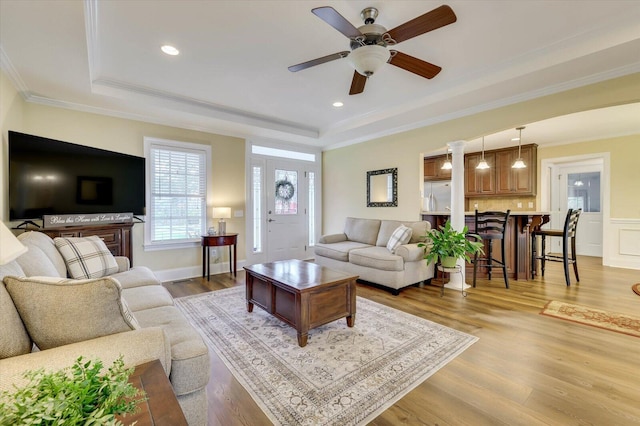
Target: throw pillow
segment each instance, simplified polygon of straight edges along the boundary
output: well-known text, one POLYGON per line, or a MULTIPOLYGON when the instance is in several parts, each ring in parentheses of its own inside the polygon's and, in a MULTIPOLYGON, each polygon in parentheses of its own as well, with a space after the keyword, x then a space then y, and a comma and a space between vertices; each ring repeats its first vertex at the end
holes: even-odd
POLYGON ((112 278, 104 278, 88 280, 54 279, 47 277, 9 277, 3 278, 6 288, 32 340, 42 350, 140 328, 138 323, 122 297, 122 290, 118 281, 112 278))
POLYGON ((116 260, 103 241, 97 236, 90 236, 88 237, 81 237, 67 238, 59 237, 54 239, 55 244, 65 261, 70 276, 75 279, 101 278, 118 272, 118 266, 116 260))
POLYGON ((395 253, 396 248, 401 245, 408 243, 411 237, 412 233, 412 229, 401 224, 398 228, 396 228, 390 237, 387 245, 387 249, 391 251, 391 253, 395 253))

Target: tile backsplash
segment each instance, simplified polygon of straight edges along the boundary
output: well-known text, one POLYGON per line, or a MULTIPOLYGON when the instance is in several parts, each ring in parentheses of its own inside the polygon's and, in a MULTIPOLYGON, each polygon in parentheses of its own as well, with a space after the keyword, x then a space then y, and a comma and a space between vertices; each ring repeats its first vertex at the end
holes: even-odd
POLYGON ((466 211, 473 211, 477 208, 479 210, 499 210, 503 211, 509 209, 513 211, 537 211, 536 197, 523 196, 523 197, 475 197, 466 198, 466 211))

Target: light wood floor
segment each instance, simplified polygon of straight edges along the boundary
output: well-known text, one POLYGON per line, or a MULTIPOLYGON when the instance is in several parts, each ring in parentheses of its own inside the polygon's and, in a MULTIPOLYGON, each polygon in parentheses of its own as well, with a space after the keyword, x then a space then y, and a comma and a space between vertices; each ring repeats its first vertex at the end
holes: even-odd
MULTIPOLYGON (((548 264, 545 279, 539 277, 532 281, 511 281, 509 290, 505 289, 502 280, 482 281, 463 298, 459 291, 446 289, 443 298, 436 286, 409 287, 395 297, 386 291, 363 285, 358 285, 358 295, 479 337, 476 343, 374 420, 371 425, 640 425, 640 338, 539 315, 542 308, 550 300, 565 301, 640 317, 640 297, 631 291, 631 285, 640 281, 640 271, 602 267, 599 258, 580 257, 578 262, 582 282, 566 288, 560 263, 548 264)), ((211 353, 212 376, 208 387, 210 425, 269 425, 269 421, 216 355, 211 353)), ((199 278, 190 281, 164 284, 175 297, 215 290, 244 284, 244 273, 239 272, 235 279, 228 274, 212 276, 210 283, 199 278)))

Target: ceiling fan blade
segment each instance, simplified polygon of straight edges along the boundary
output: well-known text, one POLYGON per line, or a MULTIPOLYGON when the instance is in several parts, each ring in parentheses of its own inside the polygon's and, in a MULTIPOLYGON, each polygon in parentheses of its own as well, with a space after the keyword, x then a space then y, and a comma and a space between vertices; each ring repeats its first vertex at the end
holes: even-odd
POLYGON ((312 60, 288 67, 288 71, 295 72, 318 65, 331 61, 338 59, 344 58, 348 56, 350 52, 348 51, 343 51, 329 55, 312 60))
POLYGON ((425 33, 456 22, 457 18, 452 9, 448 5, 443 5, 388 31, 388 35, 397 43, 401 42, 425 33))
POLYGON ((357 37, 363 37, 362 33, 352 24, 334 9, 330 6, 321 7, 312 9, 312 13, 314 14, 350 39, 354 39, 357 37))
POLYGON ((441 71, 441 67, 400 52, 392 50, 392 55, 389 63, 403 69, 425 78, 430 79, 436 76, 441 71))
POLYGON ((352 81, 351 87, 349 93, 349 95, 353 95, 362 93, 364 90, 367 79, 368 78, 355 71, 354 70, 354 75, 352 81))

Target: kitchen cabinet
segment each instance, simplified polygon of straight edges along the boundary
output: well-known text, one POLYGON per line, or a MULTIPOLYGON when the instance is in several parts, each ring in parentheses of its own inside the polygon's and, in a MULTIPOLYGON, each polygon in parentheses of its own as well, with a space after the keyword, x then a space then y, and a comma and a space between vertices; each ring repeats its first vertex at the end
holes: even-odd
POLYGON ((424 181, 451 180, 451 169, 447 170, 443 170, 442 167, 447 158, 446 154, 441 156, 429 157, 424 159, 424 181))
POLYGON ((537 145, 531 145, 523 145, 521 148, 521 156, 527 167, 523 169, 514 169, 511 167, 518 157, 518 147, 495 151, 496 188, 495 195, 521 195, 536 196, 536 190, 537 152, 537 145))
POLYGON ((496 191, 495 153, 491 153, 485 152, 485 160, 490 167, 489 169, 478 170, 476 167, 483 157, 481 153, 466 154, 465 158, 465 196, 495 195, 496 191))

